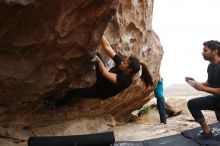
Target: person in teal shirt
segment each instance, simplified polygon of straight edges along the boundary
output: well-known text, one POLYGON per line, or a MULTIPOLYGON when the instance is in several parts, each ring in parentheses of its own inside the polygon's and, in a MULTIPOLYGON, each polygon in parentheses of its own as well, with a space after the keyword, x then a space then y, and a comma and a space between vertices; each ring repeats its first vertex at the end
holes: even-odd
POLYGON ((159 112, 160 120, 161 123, 166 124, 167 122, 165 107, 165 101, 163 91, 163 79, 161 76, 160 79, 158 83, 157 84, 156 88, 154 90, 154 95, 156 99, 157 97, 157 107, 159 112))

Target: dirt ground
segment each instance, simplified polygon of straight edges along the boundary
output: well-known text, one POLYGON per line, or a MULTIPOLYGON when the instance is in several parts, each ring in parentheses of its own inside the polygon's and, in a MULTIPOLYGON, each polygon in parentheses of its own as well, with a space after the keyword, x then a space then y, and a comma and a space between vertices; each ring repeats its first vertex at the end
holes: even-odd
MULTIPOLYGON (((153 110, 149 112, 145 115, 137 120, 136 122, 124 125, 111 129, 114 131, 116 140, 119 141, 130 141, 143 140, 152 139, 156 138, 169 136, 179 134, 183 131, 185 130, 194 128, 199 126, 199 124, 195 122, 190 114, 186 105, 188 98, 183 97, 185 98, 178 97, 177 99, 175 98, 170 98, 168 102, 169 102, 169 104, 177 108, 181 108, 182 109, 182 113, 176 116, 170 117, 167 120, 167 124, 161 124, 159 121, 159 115, 157 110, 153 110)), ((212 123, 217 122, 216 119, 214 112, 210 111, 203 111, 204 114, 208 123, 212 123)), ((155 104, 155 101, 151 101, 153 102, 148 104, 155 104)))
MULTIPOLYGON (((166 102, 174 108, 182 111, 182 113, 176 116, 170 117, 167 119, 167 124, 160 124, 159 119, 159 114, 156 108, 151 109, 145 114, 141 117, 140 117, 134 122, 127 124, 122 124, 107 130, 112 131, 114 131, 116 141, 139 141, 156 138, 169 136, 179 134, 181 133, 181 131, 197 127, 200 126, 196 123, 195 123, 186 105, 187 101, 190 98, 182 97, 175 97, 173 98, 169 98, 166 102)), ((25 141, 20 143, 20 142, 15 139, 4 137, 0 137, 0 146, 25 146, 27 145, 25 141)), ((23 139, 27 138, 30 134, 29 132, 17 132, 15 127, 15 129, 9 129, 9 133, 11 133, 13 137, 17 137, 19 139, 23 139), (14 136, 13 135, 14 132, 14 136)), ((217 122, 215 116, 214 112, 210 111, 205 111, 203 112, 208 122, 208 123, 212 123, 217 122)), ((58 133, 58 135, 69 135, 71 132, 71 125, 66 131, 66 133, 58 133)), ((145 106, 155 105, 157 101, 153 100, 152 100, 145 106)), ((50 132, 51 128, 47 128, 46 132, 50 132)), ((2 133, 4 133, 4 129, 0 129, 0 131, 3 130, 2 133)), ((61 130, 64 127, 60 126, 61 130)), ((72 129, 74 126, 73 124, 72 129)))

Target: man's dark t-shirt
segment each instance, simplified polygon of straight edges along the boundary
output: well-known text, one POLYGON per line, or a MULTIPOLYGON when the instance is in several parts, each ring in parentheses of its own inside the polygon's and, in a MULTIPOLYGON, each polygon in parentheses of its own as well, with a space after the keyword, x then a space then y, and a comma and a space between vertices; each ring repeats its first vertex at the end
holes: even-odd
POLYGON ((115 95, 128 87, 132 82, 132 76, 128 75, 126 75, 122 74, 120 70, 118 68, 119 64, 123 61, 121 57, 119 55, 115 55, 113 58, 114 62, 115 62, 115 66, 108 71, 116 74, 116 84, 115 84, 109 80, 105 78, 102 78, 102 81, 98 83, 97 87, 100 94, 101 98, 107 98, 115 95))
POLYGON ((210 63, 207 70, 208 74, 208 78, 207 82, 209 83, 210 87, 216 88, 220 88, 220 62, 216 63, 218 64, 210 63))

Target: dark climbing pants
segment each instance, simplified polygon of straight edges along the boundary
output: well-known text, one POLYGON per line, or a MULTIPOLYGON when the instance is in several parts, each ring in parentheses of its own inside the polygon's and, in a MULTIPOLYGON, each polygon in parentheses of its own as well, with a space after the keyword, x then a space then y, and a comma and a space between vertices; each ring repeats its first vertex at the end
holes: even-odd
POLYGON ((219 122, 220 120, 220 98, 219 96, 207 95, 209 96, 194 98, 195 99, 190 99, 187 104, 188 108, 196 122, 201 123, 205 122, 205 119, 203 114, 201 110, 210 110, 215 111, 216 117, 219 122))
POLYGON ((95 84, 88 87, 82 88, 71 89, 66 92, 64 96, 56 101, 56 107, 61 106, 67 103, 74 97, 79 97, 94 98, 98 98, 102 99, 102 98, 104 99, 105 98, 101 93, 100 89, 102 88, 102 84, 101 86, 103 79, 103 77, 100 72, 99 65, 98 63, 95 64, 96 70, 96 77, 97 79, 95 84))
POLYGON ((160 122, 166 124, 167 122, 166 114, 165 107, 165 102, 164 97, 157 97, 157 106, 160 118, 160 122))

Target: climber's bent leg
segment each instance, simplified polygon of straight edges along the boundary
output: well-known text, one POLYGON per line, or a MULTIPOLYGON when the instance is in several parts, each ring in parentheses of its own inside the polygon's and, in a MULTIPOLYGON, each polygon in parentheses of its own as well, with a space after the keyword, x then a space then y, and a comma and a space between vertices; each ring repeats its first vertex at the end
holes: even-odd
POLYGON ((64 96, 56 101, 56 107, 64 105, 71 101, 71 99, 75 97, 90 98, 100 98, 100 96, 97 90, 95 85, 92 85, 92 86, 84 88, 81 88, 71 89, 66 92, 64 96))

